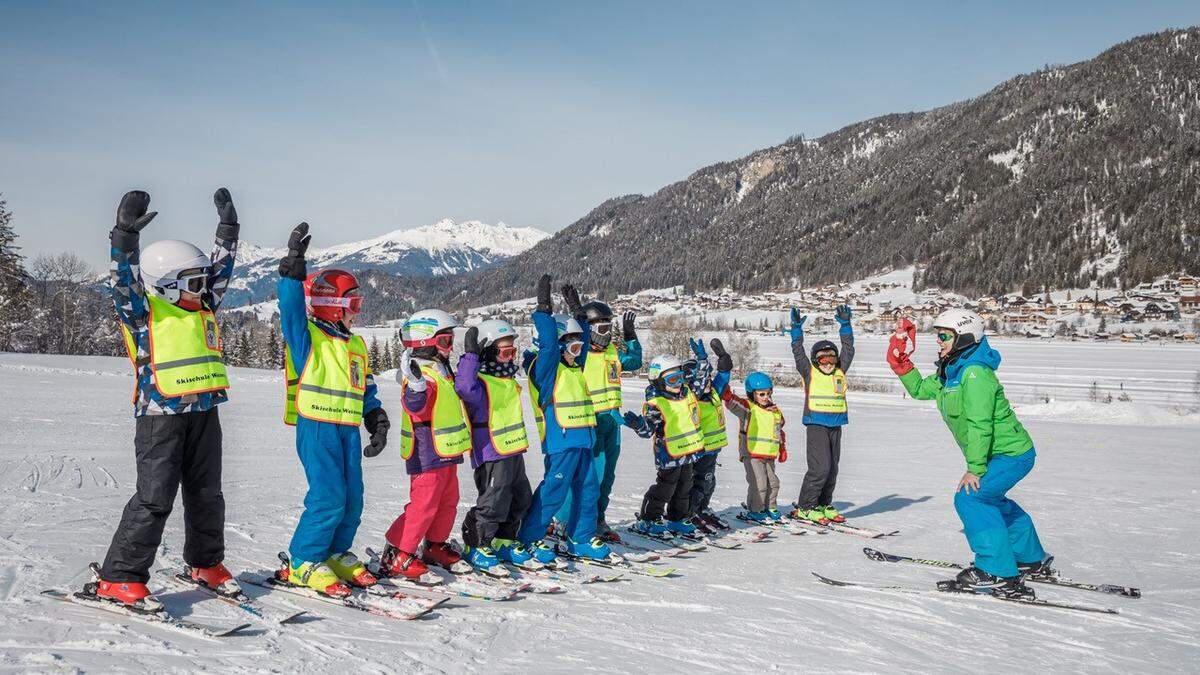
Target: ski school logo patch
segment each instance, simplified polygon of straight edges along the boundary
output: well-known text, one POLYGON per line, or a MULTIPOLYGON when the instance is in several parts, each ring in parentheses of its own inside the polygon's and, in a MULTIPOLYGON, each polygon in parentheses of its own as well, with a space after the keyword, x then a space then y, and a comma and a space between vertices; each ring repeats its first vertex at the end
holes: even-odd
POLYGON ((210 350, 216 351, 220 349, 217 327, 215 320, 206 316, 204 319, 204 334, 206 347, 210 350))
POLYGON ((365 388, 365 374, 366 370, 365 357, 355 354, 351 354, 349 366, 349 378, 352 388, 361 390, 365 388))
POLYGON ((618 364, 614 362, 610 362, 608 365, 608 378, 609 382, 615 382, 619 381, 619 368, 618 364))
POLYGON ((691 406, 689 410, 692 423, 696 425, 700 425, 700 419, 699 408, 696 406, 691 406))

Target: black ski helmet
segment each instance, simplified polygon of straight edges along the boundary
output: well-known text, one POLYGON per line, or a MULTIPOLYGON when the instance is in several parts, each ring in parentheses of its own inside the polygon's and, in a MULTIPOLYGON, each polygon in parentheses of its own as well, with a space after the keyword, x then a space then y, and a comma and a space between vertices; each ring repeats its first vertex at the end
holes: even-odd
POLYGON ((609 305, 599 300, 592 300, 582 305, 581 310, 585 316, 588 323, 593 323, 599 321, 611 321, 614 316, 613 311, 609 305))
POLYGON ((822 352, 827 351, 832 351, 836 357, 838 354, 838 348, 832 341, 826 340, 820 340, 813 345, 810 354, 810 359, 814 364, 817 360, 817 355, 822 352))

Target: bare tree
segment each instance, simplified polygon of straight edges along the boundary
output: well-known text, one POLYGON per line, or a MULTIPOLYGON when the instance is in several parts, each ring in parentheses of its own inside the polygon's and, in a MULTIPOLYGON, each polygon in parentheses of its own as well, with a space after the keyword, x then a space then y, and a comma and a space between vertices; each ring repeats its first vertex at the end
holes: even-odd
POLYGON ((733 374, 737 377, 743 377, 750 372, 758 369, 759 357, 759 344, 757 339, 747 334, 733 333, 726 336, 726 346, 734 362, 734 369, 733 374))
POLYGON ((89 313, 86 309, 90 298, 86 288, 87 281, 95 275, 94 270, 78 255, 69 252, 53 255, 39 255, 32 261, 30 274, 39 311, 38 321, 41 329, 36 332, 41 343, 39 351, 66 354, 86 352, 84 340, 90 329, 89 313))

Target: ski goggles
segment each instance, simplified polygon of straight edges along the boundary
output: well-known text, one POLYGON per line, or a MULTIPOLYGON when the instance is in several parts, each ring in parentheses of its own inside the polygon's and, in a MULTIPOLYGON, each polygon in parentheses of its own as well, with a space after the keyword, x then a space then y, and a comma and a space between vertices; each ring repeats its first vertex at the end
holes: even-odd
POLYGON ((438 333, 428 338, 417 340, 412 340, 404 341, 405 346, 412 348, 427 347, 431 346, 436 347, 439 351, 448 352, 453 348, 453 332, 445 332, 443 333, 438 333))
POLYGON ((830 352, 822 352, 816 356, 816 361, 819 365, 836 364, 838 360, 838 356, 834 353, 830 352))
POLYGON ((199 294, 203 293, 207 287, 209 275, 209 269, 205 268, 195 268, 180 272, 176 279, 163 284, 163 288, 172 288, 192 293, 199 294))
POLYGON ((515 359, 517 352, 517 347, 515 345, 501 346, 496 346, 496 352, 497 360, 505 362, 511 361, 515 359))
POLYGON ((339 307, 353 314, 361 313, 363 298, 359 292, 355 290, 347 293, 341 297, 315 296, 310 296, 310 305, 314 307, 339 307))
POLYGON ((686 374, 681 370, 673 370, 661 376, 661 378, 665 385, 669 387, 676 388, 681 387, 684 383, 686 379, 686 374))
POLYGON ((601 335, 609 335, 612 331, 612 325, 611 321, 602 321, 590 325, 591 332, 601 335))
POLYGON ((573 339, 563 345, 564 352, 569 354, 574 357, 578 357, 583 351, 583 342, 577 339, 573 339))
POLYGON ((950 332, 939 331, 935 334, 938 341, 945 342, 953 341, 956 337, 954 333, 950 332))

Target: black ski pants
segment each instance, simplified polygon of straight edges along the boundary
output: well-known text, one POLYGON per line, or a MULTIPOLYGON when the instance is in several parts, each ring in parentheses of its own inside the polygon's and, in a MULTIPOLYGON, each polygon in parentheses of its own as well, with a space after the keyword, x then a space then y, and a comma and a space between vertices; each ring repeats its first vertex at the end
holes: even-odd
POLYGON ((697 514, 707 509, 716 486, 715 471, 719 453, 700 455, 693 464, 693 480, 690 495, 690 514, 697 514))
POLYGON ((474 480, 478 493, 477 504, 467 512, 462 525, 462 532, 465 545, 473 547, 490 545, 492 538, 515 539, 532 501, 533 497, 524 462, 524 453, 483 464, 474 470, 474 480))
POLYGON ((136 418, 134 441, 137 473, 136 492, 126 504, 103 565, 103 578, 108 581, 146 583, 168 518, 172 511, 178 490, 182 484, 185 534, 183 557, 186 564, 196 567, 210 567, 224 559, 224 525, 225 503, 221 487, 222 435, 217 409, 170 415, 149 415, 136 418))
POLYGON ((836 485, 840 455, 841 427, 830 427, 813 424, 806 426, 807 468, 796 504, 799 509, 811 509, 817 506, 832 506, 833 491, 836 485))
POLYGON ((678 521, 687 518, 690 514, 690 497, 693 480, 693 463, 689 462, 672 468, 659 469, 656 474, 656 481, 646 492, 641 509, 641 519, 654 520, 664 515, 664 510, 668 520, 678 521))

